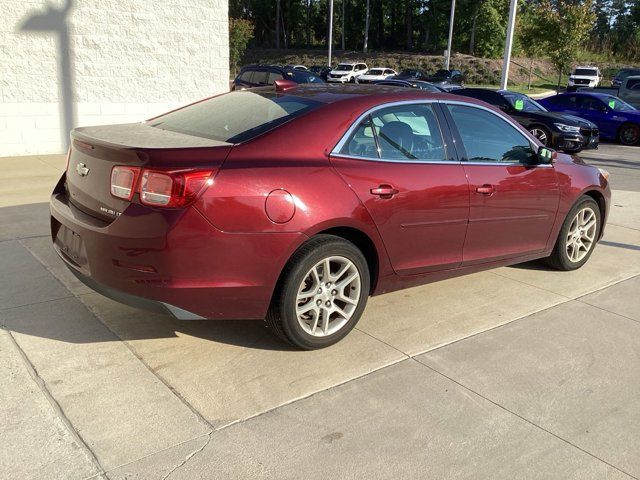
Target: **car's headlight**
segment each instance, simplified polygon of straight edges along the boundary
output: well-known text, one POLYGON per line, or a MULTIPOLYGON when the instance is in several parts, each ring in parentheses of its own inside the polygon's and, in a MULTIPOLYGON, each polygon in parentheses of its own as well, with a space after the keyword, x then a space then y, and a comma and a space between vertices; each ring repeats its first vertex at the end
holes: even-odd
POLYGON ((580 131, 580 127, 576 126, 572 126, 564 124, 558 123, 554 123, 554 124, 557 128, 563 132, 566 132, 577 133, 580 131))
POLYGON ((610 174, 607 170, 600 168, 598 168, 599 171, 602 176, 607 180, 609 179, 610 174))

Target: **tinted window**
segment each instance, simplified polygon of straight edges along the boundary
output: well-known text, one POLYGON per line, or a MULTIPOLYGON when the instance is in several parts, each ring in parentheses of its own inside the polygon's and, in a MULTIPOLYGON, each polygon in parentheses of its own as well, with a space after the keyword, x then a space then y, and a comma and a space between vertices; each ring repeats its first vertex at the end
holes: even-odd
POLYGON ((523 94, 510 93, 503 96, 516 111, 535 112, 543 112, 547 110, 529 97, 523 94))
POLYGON ((383 74, 383 70, 379 69, 372 69, 368 71, 369 76, 370 75, 381 75, 383 74))
POLYGON ((252 83, 259 85, 267 85, 268 78, 269 74, 269 72, 265 71, 255 71, 252 78, 252 83))
POLYGON ((632 79, 627 82, 627 89, 632 90, 640 90, 640 79, 632 79))
POLYGON ((274 83, 277 80, 283 79, 283 75, 277 72, 269 72, 267 82, 270 85, 274 83))
POLYGON ((365 70, 367 68, 365 64, 357 64, 356 66, 356 70, 365 70))
POLYGON ((576 102, 577 108, 584 110, 597 111, 602 110, 605 104, 598 99, 594 97, 583 96, 581 97, 576 97, 576 102))
POLYGON ((445 156, 443 143, 438 123, 431 105, 401 105, 382 109, 371 115, 380 150, 380 158, 390 160, 443 160, 445 156))
POLYGON ((460 134, 467 156, 467 161, 474 162, 532 163, 536 157, 527 137, 506 121, 494 114, 480 108, 457 105, 447 105, 460 134))
POLYGON ((234 143, 238 143, 252 138, 268 130, 318 107, 323 104, 305 98, 268 92, 235 91, 205 100, 185 107, 150 121, 151 126, 180 133, 234 143))
POLYGON ((585 76, 597 76, 598 74, 597 70, 593 69, 577 69, 574 71, 574 75, 585 76))
POLYGON ((339 64, 336 68, 337 71, 352 71, 354 67, 353 65, 345 64, 339 64))
POLYGON ((378 153, 369 115, 357 128, 346 145, 342 148, 341 153, 360 157, 371 158, 378 158, 378 153))
POLYGON ((252 77, 253 75, 253 71, 251 70, 246 70, 240 74, 239 79, 246 82, 251 82, 252 77))

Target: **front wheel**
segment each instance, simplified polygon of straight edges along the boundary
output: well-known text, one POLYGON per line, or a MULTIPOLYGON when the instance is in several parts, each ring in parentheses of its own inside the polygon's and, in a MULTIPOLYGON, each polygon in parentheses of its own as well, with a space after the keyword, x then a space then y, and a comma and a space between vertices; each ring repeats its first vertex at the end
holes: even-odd
POLYGON ((553 267, 559 270, 569 271, 579 268, 585 264, 594 250, 601 228, 601 214, 598 204, 590 196, 582 196, 569 212, 562 226, 553 251, 547 262, 553 267))
POLYGON ((549 131, 545 128, 541 126, 535 126, 530 128, 530 133, 535 137, 545 146, 550 146, 551 142, 551 135, 549 131))
POLYGON ((621 143, 625 145, 633 145, 637 144, 640 140, 640 126, 635 124, 625 124, 619 129, 618 137, 621 143))
POLYGON ((355 245, 339 237, 328 235, 318 235, 299 248, 287 265, 282 275, 266 320, 268 325, 276 335, 294 346, 307 350, 323 348, 334 344, 346 336, 359 320, 365 307, 368 298, 370 287, 369 269, 364 255, 355 245))

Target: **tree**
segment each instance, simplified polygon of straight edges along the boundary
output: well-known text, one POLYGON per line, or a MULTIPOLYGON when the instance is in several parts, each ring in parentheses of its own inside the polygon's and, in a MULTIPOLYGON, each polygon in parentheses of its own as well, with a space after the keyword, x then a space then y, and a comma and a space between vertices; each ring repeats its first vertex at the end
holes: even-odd
POLYGON ((230 60, 230 66, 233 70, 235 75, 239 61, 240 61, 246 49, 248 42, 253 38, 254 32, 254 26, 252 22, 246 19, 230 18, 229 21, 229 38, 230 60))
POLYGON ((535 5, 524 3, 518 16, 517 37, 517 43, 526 56, 530 58, 528 85, 528 89, 531 89, 533 67, 535 59, 540 57, 545 54, 547 32, 546 31, 546 26, 539 21, 535 5))
POLYGON ((508 20, 509 0, 484 0, 478 8, 476 32, 475 35, 475 53, 482 57, 499 58, 503 53, 506 34, 506 25, 508 20))
POLYGON ((563 73, 567 71, 575 60, 579 51, 589 37, 595 20, 592 1, 577 2, 573 0, 555 0, 555 5, 546 0, 537 9, 538 20, 543 27, 544 35, 544 49, 546 53, 558 72, 558 91, 563 73))

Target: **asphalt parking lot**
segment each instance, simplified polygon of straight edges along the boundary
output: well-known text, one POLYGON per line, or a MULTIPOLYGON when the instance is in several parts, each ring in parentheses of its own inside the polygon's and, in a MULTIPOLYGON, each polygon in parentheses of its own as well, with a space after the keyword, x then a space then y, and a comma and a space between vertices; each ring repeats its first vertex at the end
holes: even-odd
POLYGON ((65 163, 63 156, 0 158, 0 439, 0 476, 13 479, 348 478, 563 478, 640 478, 640 168, 640 148, 606 144, 580 155, 588 162, 610 170, 613 193, 611 214, 604 238, 585 267, 576 272, 554 272, 537 262, 498 269, 373 298, 356 330, 336 346, 321 351, 301 352, 286 348, 257 322, 181 322, 121 305, 90 291, 67 272, 50 247, 47 196, 65 163))

